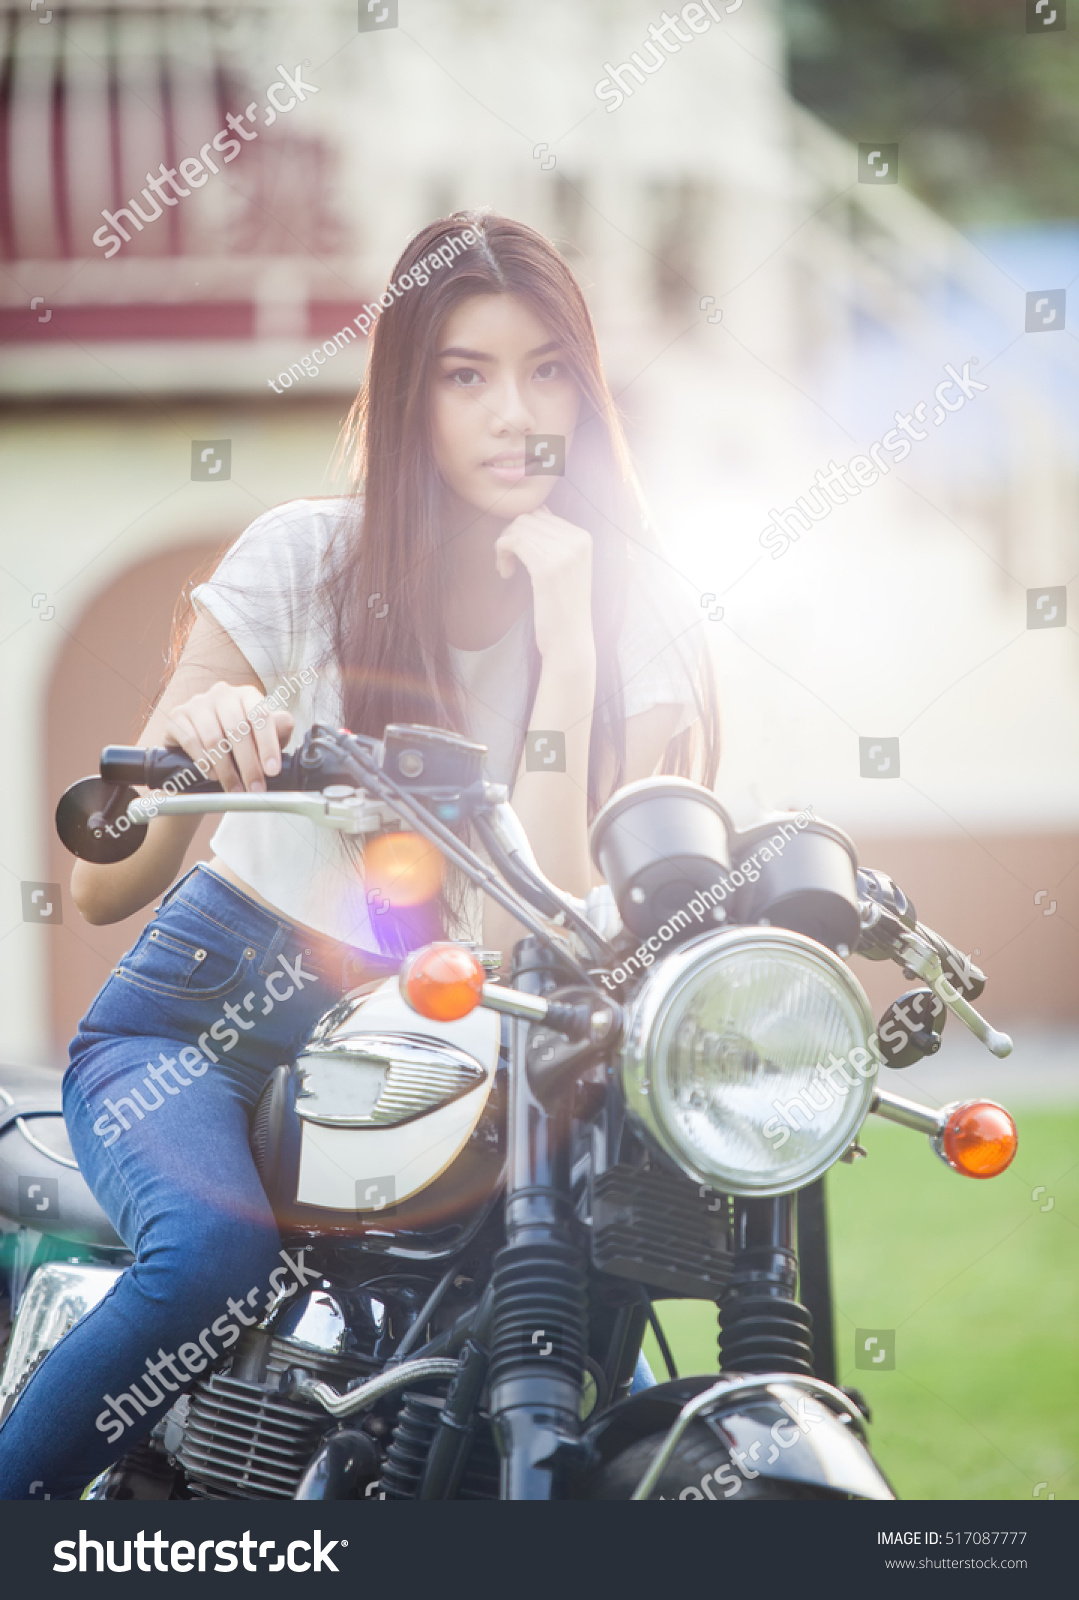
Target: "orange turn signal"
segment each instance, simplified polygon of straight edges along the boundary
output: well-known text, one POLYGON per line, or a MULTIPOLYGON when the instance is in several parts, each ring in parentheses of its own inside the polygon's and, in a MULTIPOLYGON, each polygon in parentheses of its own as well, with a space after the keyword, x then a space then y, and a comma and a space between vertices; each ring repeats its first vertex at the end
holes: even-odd
POLYGON ((475 954, 453 943, 439 942, 422 947, 407 958, 400 971, 401 993, 410 1006, 421 1015, 433 1021, 457 1020, 471 1013, 481 1002, 487 973, 475 954))
POLYGON ((992 1102, 972 1101, 958 1106, 951 1112, 939 1137, 939 1148, 948 1164, 963 1175, 983 1179, 997 1176, 1011 1164, 1017 1150, 1017 1130, 1011 1115, 1002 1107, 992 1102))

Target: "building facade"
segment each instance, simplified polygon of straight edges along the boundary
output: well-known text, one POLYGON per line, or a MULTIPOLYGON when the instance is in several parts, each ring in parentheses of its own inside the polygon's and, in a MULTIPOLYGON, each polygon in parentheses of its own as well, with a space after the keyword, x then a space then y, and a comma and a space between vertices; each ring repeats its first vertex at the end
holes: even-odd
POLYGON ((160 684, 176 601, 193 576, 264 509, 293 497, 339 491, 348 473, 334 451, 366 357, 355 314, 384 287, 406 238, 435 215, 488 204, 554 237, 581 278, 647 490, 668 533, 671 559, 697 589, 720 669, 726 744, 719 790, 740 815, 807 803, 853 832, 867 860, 905 881, 922 914, 959 943, 981 948, 1003 1016, 1074 1022, 1067 975, 1079 951, 1075 629, 1027 606, 1066 588, 1079 565, 1077 474, 1070 418, 1075 341, 1026 332, 1027 288, 1006 278, 899 184, 865 181, 858 154, 790 100, 776 11, 768 0, 682 9, 678 30, 654 36, 664 14, 634 0, 522 8, 486 0, 402 0, 358 31, 356 4, 67 3, 0 7, 5 27, 0 206, 4 526, 0 541, 0 659, 8 689, 9 778, 1 797, 7 890, 0 989, 12 1059, 60 1062, 72 1025, 142 920, 94 930, 72 908, 51 814, 65 785, 94 768, 101 744, 133 738, 160 684), (819 473, 867 452, 948 380, 950 367, 970 388, 936 428, 911 421, 910 451, 855 496, 815 499, 819 473), (859 740, 898 740, 896 782, 863 775, 859 740), (26 895, 59 883, 62 922, 43 921, 26 895), (797 538, 766 542, 777 521, 797 538))

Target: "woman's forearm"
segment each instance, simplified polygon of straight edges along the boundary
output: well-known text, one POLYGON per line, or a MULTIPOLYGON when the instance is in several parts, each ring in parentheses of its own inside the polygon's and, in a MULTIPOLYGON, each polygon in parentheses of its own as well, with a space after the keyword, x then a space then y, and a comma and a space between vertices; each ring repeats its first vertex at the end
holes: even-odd
MULTIPOLYGON (((543 666, 512 800, 542 871, 559 887, 576 896, 585 896, 593 881, 588 848, 588 765, 596 676, 594 649, 543 666), (559 739, 537 751, 537 736, 563 735, 565 744, 564 760, 560 759, 559 739), (548 767, 536 764, 551 753, 557 756, 548 767)), ((526 932, 507 912, 488 900, 484 918, 484 943, 508 956, 514 942, 526 932)))
POLYGON ((188 847, 202 818, 158 817, 149 824, 146 837, 138 852, 124 861, 105 866, 77 859, 71 875, 72 898, 84 919, 94 925, 111 924, 132 915, 163 893, 179 873, 188 847))
POLYGON ((583 896, 592 883, 588 849, 588 768, 596 673, 594 650, 542 668, 526 744, 512 799, 542 870, 556 885, 574 895, 583 896), (536 744, 543 733, 563 735, 565 744, 564 762, 558 758, 558 741, 553 740, 540 751, 536 744), (540 765, 549 754, 557 757, 549 766, 540 765))
MULTIPOLYGON (((253 669, 222 627, 208 615, 200 615, 194 624, 180 660, 138 739, 139 746, 170 745, 184 748, 193 759, 201 758, 223 733, 233 753, 217 766, 213 776, 228 787, 233 763, 247 762, 247 772, 231 776, 231 787, 239 787, 251 773, 262 774, 248 751, 258 742, 280 760, 277 719, 283 718, 280 734, 285 739, 293 726, 291 717, 278 712, 262 732, 253 733, 250 725, 243 737, 236 731, 244 720, 244 709, 266 692, 253 669), (196 719, 206 739, 205 746, 192 718, 196 719)), ((141 848, 127 860, 106 865, 77 860, 71 878, 72 895, 83 917, 93 924, 107 924, 125 919, 163 893, 181 870, 187 850, 199 826, 200 817, 157 816, 150 822, 141 848)))

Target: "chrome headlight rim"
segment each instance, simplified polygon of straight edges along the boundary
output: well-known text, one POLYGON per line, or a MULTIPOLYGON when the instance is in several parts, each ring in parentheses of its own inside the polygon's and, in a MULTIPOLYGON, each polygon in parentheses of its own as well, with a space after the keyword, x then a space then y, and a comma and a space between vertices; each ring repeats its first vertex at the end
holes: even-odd
POLYGON ((871 1043, 875 1037, 875 1020, 862 985, 837 955, 811 937, 776 927, 742 926, 700 935, 658 961, 635 996, 627 1022, 622 1071, 623 1092, 630 1118, 645 1128, 662 1150, 686 1175, 712 1191, 745 1198, 767 1198, 797 1192, 819 1178, 841 1157, 870 1111, 880 1060, 871 1043), (860 1042, 874 1068, 869 1074, 856 1073, 860 1086, 851 1090, 853 1107, 850 1130, 836 1147, 822 1154, 818 1161, 785 1178, 780 1175, 763 1176, 758 1183, 745 1174, 734 1179, 729 1172, 710 1171, 698 1165, 676 1132, 664 1121, 661 1098, 652 1092, 654 1074, 661 1064, 655 1059, 655 1046, 668 1015, 689 983, 718 956, 740 947, 778 954, 796 953, 809 960, 841 986, 859 1018, 863 1037, 860 1042))

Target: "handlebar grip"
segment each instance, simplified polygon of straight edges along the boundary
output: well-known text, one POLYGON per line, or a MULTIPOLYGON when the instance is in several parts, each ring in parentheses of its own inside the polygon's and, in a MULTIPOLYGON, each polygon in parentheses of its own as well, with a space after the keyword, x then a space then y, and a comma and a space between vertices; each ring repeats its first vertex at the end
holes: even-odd
POLYGON ((107 782, 131 786, 143 785, 159 789, 165 782, 176 783, 179 792, 187 792, 197 787, 199 792, 218 791, 220 785, 204 777, 184 751, 172 748, 158 747, 141 748, 111 745, 103 750, 100 763, 101 778, 107 782))
MULTIPOLYGON (((100 777, 108 783, 127 786, 144 786, 158 791, 167 785, 178 794, 215 794, 221 792, 222 785, 212 777, 202 775, 186 752, 172 747, 105 746, 100 761, 100 777)), ((281 772, 265 780, 269 792, 320 789, 332 783, 348 782, 350 778, 331 761, 308 767, 304 763, 301 750, 283 755, 281 772)))
MULTIPOLYGON (((145 786, 158 801, 162 791, 170 797, 220 795, 223 787, 211 775, 204 776, 187 753, 174 747, 140 747, 109 745, 102 752, 99 767, 100 776, 83 778, 68 788, 57 803, 56 828, 62 843, 73 855, 96 864, 114 864, 131 856, 145 840, 147 816, 138 814, 133 825, 126 815, 136 788, 145 786)), ((281 773, 265 781, 270 791, 330 791, 335 787, 355 788, 359 771, 357 760, 319 725, 312 725, 301 748, 283 756, 281 773)), ((366 749, 369 740, 350 740, 366 749)))

